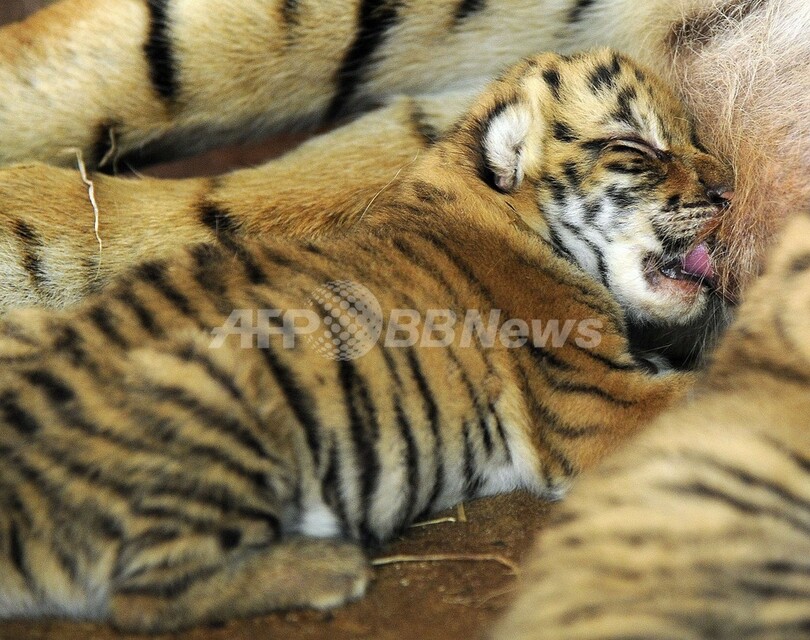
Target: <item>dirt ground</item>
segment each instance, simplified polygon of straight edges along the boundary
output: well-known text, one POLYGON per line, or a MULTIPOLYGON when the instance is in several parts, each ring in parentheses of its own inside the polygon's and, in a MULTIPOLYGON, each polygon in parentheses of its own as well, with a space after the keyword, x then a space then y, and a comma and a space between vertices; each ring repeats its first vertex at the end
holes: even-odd
MULTIPOLYGON (((413 528, 376 557, 381 558, 404 556, 412 560, 375 567, 374 580, 366 597, 346 607, 327 613, 296 611, 243 621, 235 621, 216 628, 199 628, 185 633, 159 636, 158 640, 473 640, 483 637, 488 627, 509 604, 517 583, 517 577, 509 565, 517 564, 552 507, 526 495, 514 494, 480 501, 465 505, 466 522, 461 522, 457 510, 443 514, 453 520, 413 528), (456 559, 419 560, 429 556, 450 556, 456 559)), ((56 622, 0 622, 0 640, 125 640, 138 637, 118 634, 103 625, 56 622)))

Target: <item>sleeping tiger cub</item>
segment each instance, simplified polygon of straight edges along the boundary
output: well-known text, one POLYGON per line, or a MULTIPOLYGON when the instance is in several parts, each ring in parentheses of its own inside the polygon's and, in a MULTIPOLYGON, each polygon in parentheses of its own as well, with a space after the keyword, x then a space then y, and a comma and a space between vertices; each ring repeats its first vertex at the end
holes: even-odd
POLYGON ((728 331, 694 399, 662 417, 628 446, 582 480, 558 510, 554 522, 542 533, 523 575, 524 587, 514 607, 491 637, 510 640, 706 639, 806 640, 810 634, 810 406, 810 216, 807 212, 793 218, 767 264, 765 276, 749 291, 735 323, 728 331))
POLYGON ((601 51, 570 57, 547 54, 524 60, 492 85, 450 132, 372 203, 358 229, 328 243, 244 242, 223 235, 220 245, 194 245, 170 260, 147 263, 67 312, 28 310, 11 313, 0 327, 0 457, 0 614, 5 617, 59 615, 108 620, 124 630, 161 631, 291 606, 333 607, 362 594, 368 578, 362 547, 381 544, 415 519, 465 499, 521 488, 551 499, 562 496, 574 475, 591 465, 687 392, 692 375, 657 371, 629 351, 624 316, 672 327, 707 313, 713 293, 706 247, 730 183, 723 165, 697 148, 689 119, 664 83, 617 53, 601 51), (359 359, 324 359, 319 339, 300 336, 286 314, 296 309, 343 319, 314 290, 335 281, 361 283, 376 295, 378 331, 386 337, 359 359), (442 345, 410 344, 390 345, 387 337, 407 328, 392 315, 403 308, 427 317, 430 310, 448 310, 460 319, 473 309, 480 318, 467 345, 461 329, 442 345), (550 344, 523 330, 555 319, 599 329, 595 341, 583 334, 550 344), (233 324, 233 310, 266 310, 265 323, 233 324), (485 345, 485 335, 501 315, 496 339, 485 345), (599 81, 611 69, 611 91, 599 81))

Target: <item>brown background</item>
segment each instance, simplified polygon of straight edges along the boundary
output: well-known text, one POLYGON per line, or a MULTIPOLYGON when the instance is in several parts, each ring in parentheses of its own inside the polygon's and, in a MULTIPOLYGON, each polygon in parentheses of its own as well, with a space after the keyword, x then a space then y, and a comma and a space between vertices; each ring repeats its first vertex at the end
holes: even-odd
MULTIPOLYGON (((364 638, 379 640, 439 640, 472 639, 481 637, 488 625, 506 606, 515 588, 515 576, 490 555, 517 562, 544 520, 549 507, 529 497, 516 495, 482 501, 466 506, 466 522, 447 522, 413 529, 383 552, 382 556, 406 554, 417 560, 431 554, 458 555, 458 560, 410 562, 378 567, 369 595, 359 602, 329 614, 310 612, 283 613, 253 620, 232 622, 224 627, 201 629, 165 637, 180 640, 344 640, 364 638)), ((281 137, 265 143, 228 148, 192 159, 163 165, 149 173, 169 177, 208 174, 258 163, 297 142, 297 137, 281 137)), ((124 638, 103 625, 57 622, 0 622, 0 640, 111 640, 124 638)), ((35 8, 47 4, 47 0, 0 0, 0 23, 21 19, 35 8)))

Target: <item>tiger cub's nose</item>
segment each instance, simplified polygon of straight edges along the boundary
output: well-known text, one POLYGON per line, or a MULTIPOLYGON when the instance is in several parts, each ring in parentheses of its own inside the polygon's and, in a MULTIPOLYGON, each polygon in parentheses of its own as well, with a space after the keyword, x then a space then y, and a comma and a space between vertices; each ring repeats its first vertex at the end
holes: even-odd
POLYGON ((707 187, 707 196, 710 203, 719 207, 724 207, 729 205, 733 199, 735 190, 727 185, 713 185, 707 187))

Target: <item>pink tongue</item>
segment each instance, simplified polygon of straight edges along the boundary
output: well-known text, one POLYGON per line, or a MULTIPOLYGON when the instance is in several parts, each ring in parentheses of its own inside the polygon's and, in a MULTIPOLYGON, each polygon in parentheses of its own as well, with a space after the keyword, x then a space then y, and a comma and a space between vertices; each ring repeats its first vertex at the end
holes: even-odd
POLYGON ((681 267, 682 271, 690 275, 710 280, 715 276, 707 246, 705 244, 701 244, 684 257, 681 267))

